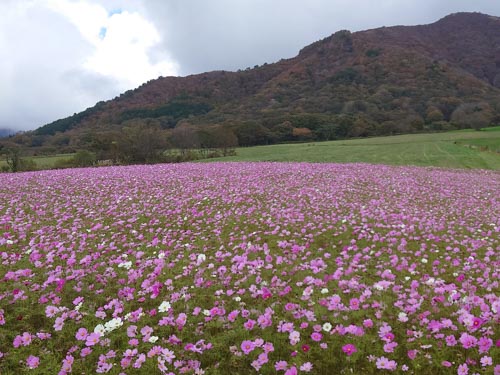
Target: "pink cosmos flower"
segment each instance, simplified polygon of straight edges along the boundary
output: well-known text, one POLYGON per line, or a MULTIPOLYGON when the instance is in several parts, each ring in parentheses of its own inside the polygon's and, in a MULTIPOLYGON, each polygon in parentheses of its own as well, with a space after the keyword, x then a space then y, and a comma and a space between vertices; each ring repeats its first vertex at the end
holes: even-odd
POLYGON ((87 336, 85 345, 88 346, 92 346, 96 345, 99 342, 100 338, 100 334, 98 333, 93 333, 95 332, 91 333, 87 336))
POLYGON ((382 356, 376 360, 376 365, 377 369, 386 369, 389 361, 388 359, 382 356))
POLYGON ((389 353, 395 352, 394 351, 394 349, 398 346, 397 342, 392 341, 394 342, 389 342, 385 344, 384 344, 383 348, 384 352, 389 353))
POLYGON ((257 371, 261 370, 262 364, 260 364, 258 360, 255 360, 251 362, 251 366, 257 371))
POLYGON ((373 327, 373 321, 371 319, 367 319, 363 321, 363 325, 365 328, 369 328, 373 327))
POLYGON ((84 328, 79 328, 75 336, 77 340, 82 341, 86 340, 86 339, 88 335, 88 331, 84 328))
POLYGON ((313 369, 313 365, 309 362, 306 362, 300 366, 300 370, 304 372, 309 372, 313 369))
POLYGON ((38 357, 31 355, 27 358, 26 362, 27 366, 31 369, 34 369, 38 367, 40 363, 40 361, 39 357, 38 357))
POLYGON ((313 332, 311 335, 311 339, 316 342, 317 342, 321 341, 323 336, 322 335, 321 333, 317 332, 313 332))
POLYGON ((244 328, 248 330, 252 330, 254 327, 256 323, 256 321, 251 319, 247 320, 244 324, 244 328))
POLYGON ((137 329, 138 327, 134 325, 130 325, 132 326, 127 327, 127 336, 130 338, 132 338, 136 336, 137 334, 137 329))
POLYGON ((457 340, 456 340, 455 336, 451 335, 447 335, 445 339, 447 346, 455 346, 457 344, 457 340))
POLYGON ((491 357, 487 356, 483 356, 480 360, 482 366, 484 367, 489 366, 493 364, 492 359, 491 357))
POLYGON ((477 339, 473 336, 468 334, 468 333, 464 332, 460 337, 459 340, 463 347, 463 348, 468 349, 473 347, 476 346, 477 342, 477 339))
POLYGON ((296 375, 298 374, 297 369, 295 366, 292 366, 292 367, 285 371, 285 375, 296 375))
POLYGON ((459 366, 457 371, 457 375, 467 375, 469 371, 468 365, 465 363, 459 366))
POLYGON ((267 353, 264 352, 260 354, 259 355, 257 360, 260 365, 262 365, 268 362, 269 361, 267 353))
POLYGON ((255 349, 255 346, 253 342, 254 341, 246 340, 241 343, 241 349, 243 352, 243 353, 247 355, 255 349))
POLYGON ((288 365, 288 363, 287 362, 282 360, 275 363, 275 367, 276 371, 285 371, 287 369, 288 365))
POLYGON ((28 332, 24 332, 21 337, 21 344, 24 346, 29 346, 31 344, 32 340, 32 335, 28 332))
POLYGON ((85 347, 81 349, 80 355, 81 357, 85 357, 92 353, 92 349, 89 347, 85 347))
POLYGON ((264 343, 262 347, 264 351, 264 352, 269 353, 274 351, 274 345, 272 343, 268 342, 264 343))
POLYGON ((480 338, 478 342, 478 347, 479 353, 487 353, 492 345, 493 345, 493 343, 492 339, 483 336, 483 337, 480 338))

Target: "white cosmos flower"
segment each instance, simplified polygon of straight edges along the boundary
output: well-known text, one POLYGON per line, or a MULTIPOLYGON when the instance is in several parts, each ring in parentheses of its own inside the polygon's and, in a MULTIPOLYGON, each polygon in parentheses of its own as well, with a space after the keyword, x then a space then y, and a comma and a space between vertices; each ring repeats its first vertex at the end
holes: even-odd
POLYGON ((130 261, 126 261, 128 262, 123 262, 118 264, 118 268, 124 268, 128 270, 132 267, 132 262, 130 261))
POLYGON ((329 322, 325 322, 327 323, 324 323, 322 327, 323 331, 328 332, 330 332, 332 328, 332 326, 329 322))
POLYGON ((160 337, 156 336, 151 336, 148 340, 149 343, 155 343, 158 339, 160 337))
POLYGON ((104 327, 106 331, 106 332, 110 332, 118 328, 123 325, 123 323, 122 319, 118 317, 119 318, 114 318, 109 321, 105 323, 104 327))
POLYGON ((171 304, 169 302, 165 301, 163 301, 160 305, 158 309, 159 312, 166 312, 171 308, 171 304))
POLYGON ((104 335, 106 332, 106 330, 104 326, 105 325, 99 324, 94 328, 94 333, 101 333, 99 334, 104 335))
POLYGON ((407 322, 408 320, 407 314, 404 312, 400 312, 398 315, 398 320, 402 322, 407 322))

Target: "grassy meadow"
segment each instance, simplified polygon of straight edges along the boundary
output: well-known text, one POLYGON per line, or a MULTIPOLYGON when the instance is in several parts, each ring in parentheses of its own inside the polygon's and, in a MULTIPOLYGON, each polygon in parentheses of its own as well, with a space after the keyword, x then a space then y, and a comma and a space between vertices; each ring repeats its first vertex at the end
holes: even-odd
POLYGON ((262 146, 237 149, 237 155, 211 160, 216 161, 237 161, 328 162, 342 163, 361 162, 378 164, 399 165, 434 166, 448 168, 460 168, 467 169, 474 168, 500 170, 500 127, 486 128, 481 131, 467 130, 442 133, 400 135, 394 136, 323 142, 262 146))

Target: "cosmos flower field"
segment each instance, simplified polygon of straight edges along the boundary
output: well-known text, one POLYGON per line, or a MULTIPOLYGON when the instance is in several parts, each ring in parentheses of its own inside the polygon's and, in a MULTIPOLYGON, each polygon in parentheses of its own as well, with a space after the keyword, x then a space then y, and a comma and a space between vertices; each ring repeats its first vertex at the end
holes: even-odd
POLYGON ((0 175, 0 374, 303 374, 500 374, 500 173, 494 172, 355 164, 258 163, 216 163, 92 168, 0 175))

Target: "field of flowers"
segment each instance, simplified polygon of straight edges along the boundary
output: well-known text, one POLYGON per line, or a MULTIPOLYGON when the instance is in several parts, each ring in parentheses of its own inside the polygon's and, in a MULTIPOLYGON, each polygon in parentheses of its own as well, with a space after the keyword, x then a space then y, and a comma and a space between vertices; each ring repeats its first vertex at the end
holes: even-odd
POLYGON ((0 374, 287 374, 370 374, 374 373, 439 374, 500 374, 500 173, 494 172, 355 164, 217 163, 93 168, 0 175, 0 374))

